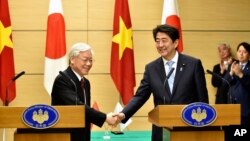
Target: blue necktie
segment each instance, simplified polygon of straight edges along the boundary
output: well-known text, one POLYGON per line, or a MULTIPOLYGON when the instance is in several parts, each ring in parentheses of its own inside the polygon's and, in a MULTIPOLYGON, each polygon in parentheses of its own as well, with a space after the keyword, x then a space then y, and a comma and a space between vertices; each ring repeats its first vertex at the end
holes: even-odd
MULTIPOLYGON (((169 86, 171 94, 172 92, 174 81, 174 73, 172 73, 168 79, 168 84, 169 86)), ((169 75, 170 70, 171 70, 174 63, 174 61, 169 61, 166 63, 169 67, 167 75, 168 73, 169 75)))
POLYGON ((241 71, 242 70, 243 70, 245 66, 244 64, 240 64, 241 71))

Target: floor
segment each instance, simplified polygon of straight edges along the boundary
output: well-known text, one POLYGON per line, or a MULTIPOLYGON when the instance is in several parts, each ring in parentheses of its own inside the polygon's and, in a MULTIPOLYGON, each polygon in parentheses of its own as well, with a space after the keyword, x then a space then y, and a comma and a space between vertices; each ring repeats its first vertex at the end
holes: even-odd
POLYGON ((99 131, 95 131, 91 133, 91 141, 151 141, 151 131, 126 131, 122 134, 114 134, 110 132, 107 133, 99 131))

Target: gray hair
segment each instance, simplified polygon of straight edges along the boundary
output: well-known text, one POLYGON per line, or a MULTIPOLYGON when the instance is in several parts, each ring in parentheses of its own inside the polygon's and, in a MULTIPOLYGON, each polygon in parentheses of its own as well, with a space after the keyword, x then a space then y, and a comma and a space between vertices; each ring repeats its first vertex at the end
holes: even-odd
POLYGON ((69 54, 69 58, 71 58, 73 56, 78 56, 80 52, 87 51, 91 51, 92 55, 94 54, 94 53, 91 46, 85 43, 80 42, 75 44, 71 47, 69 54))
POLYGON ((231 48, 229 44, 225 43, 221 43, 217 45, 219 46, 217 47, 224 46, 227 48, 231 48))

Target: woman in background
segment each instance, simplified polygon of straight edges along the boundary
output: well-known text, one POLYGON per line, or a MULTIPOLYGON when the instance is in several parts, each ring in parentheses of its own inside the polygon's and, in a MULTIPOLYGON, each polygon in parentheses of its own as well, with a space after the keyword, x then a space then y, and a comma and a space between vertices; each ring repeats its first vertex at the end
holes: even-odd
POLYGON ((215 104, 224 104, 228 103, 228 98, 227 94, 228 94, 229 85, 222 86, 223 81, 221 78, 225 76, 227 70, 229 65, 234 61, 236 60, 232 57, 230 45, 225 43, 222 43, 218 45, 218 51, 220 59, 220 63, 214 65, 213 70, 214 73, 222 77, 220 78, 217 76, 213 75, 211 79, 211 82, 214 87, 217 88, 216 95, 215 104))

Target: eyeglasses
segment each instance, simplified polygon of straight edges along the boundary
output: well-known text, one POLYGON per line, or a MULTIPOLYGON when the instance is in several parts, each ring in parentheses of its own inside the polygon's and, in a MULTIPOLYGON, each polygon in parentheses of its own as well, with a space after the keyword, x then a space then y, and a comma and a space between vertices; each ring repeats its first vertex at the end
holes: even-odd
POLYGON ((81 60, 82 62, 86 64, 87 63, 89 62, 91 65, 94 61, 94 59, 90 58, 82 58, 78 56, 77 58, 81 60))

